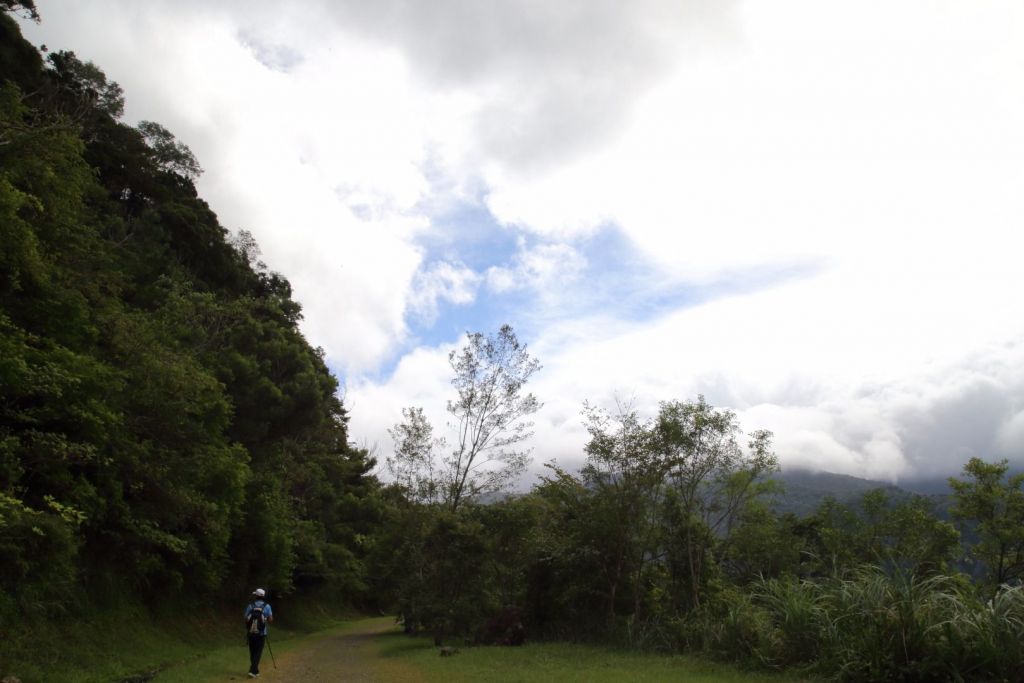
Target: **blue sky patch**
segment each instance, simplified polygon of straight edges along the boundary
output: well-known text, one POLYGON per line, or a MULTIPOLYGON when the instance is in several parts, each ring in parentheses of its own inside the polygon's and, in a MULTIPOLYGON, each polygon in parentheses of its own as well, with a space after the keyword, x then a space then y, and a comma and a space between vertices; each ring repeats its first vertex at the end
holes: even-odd
POLYGON ((542 239, 536 234, 498 222, 483 201, 458 203, 432 217, 432 229, 418 241, 426 255, 420 272, 428 273, 443 264, 472 270, 479 278, 471 303, 455 303, 442 297, 437 300, 434 316, 407 311, 408 339, 374 375, 379 381, 391 376, 404 353, 421 346, 432 347, 459 340, 467 331, 492 331, 509 322, 527 343, 541 335, 546 327, 562 322, 599 316, 629 324, 645 323, 684 308, 712 300, 770 287, 791 279, 814 275, 819 269, 803 264, 746 269, 725 275, 713 282, 696 283, 677 277, 645 256, 616 225, 608 223, 589 235, 560 243, 542 239), (547 262, 551 268, 541 274, 524 268, 532 254, 567 254, 564 270, 557 260, 547 262), (487 273, 493 267, 523 276, 514 285, 501 290, 488 284, 487 273))

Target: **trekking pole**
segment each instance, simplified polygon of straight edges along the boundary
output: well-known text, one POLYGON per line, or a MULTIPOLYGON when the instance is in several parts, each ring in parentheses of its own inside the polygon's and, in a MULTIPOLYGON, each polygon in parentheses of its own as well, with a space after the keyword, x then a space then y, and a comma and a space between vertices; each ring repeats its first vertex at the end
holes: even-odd
POLYGON ((269 636, 265 636, 266 644, 272 660, 275 670, 277 669, 276 660, 273 653, 272 649, 270 645, 269 636))

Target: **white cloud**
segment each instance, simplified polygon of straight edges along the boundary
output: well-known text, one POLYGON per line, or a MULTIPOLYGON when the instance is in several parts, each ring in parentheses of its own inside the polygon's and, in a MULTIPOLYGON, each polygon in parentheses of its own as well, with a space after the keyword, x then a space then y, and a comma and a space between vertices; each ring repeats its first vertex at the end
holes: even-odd
POLYGON ((314 25, 298 22, 295 12, 281 8, 272 26, 282 32, 277 37, 301 46, 304 58, 286 73, 266 68, 251 48, 251 40, 265 40, 270 25, 254 26, 222 6, 195 5, 183 13, 171 4, 106 3, 62 7, 59 13, 42 6, 43 24, 26 30, 40 32, 54 49, 72 49, 98 64, 127 91, 126 120, 160 120, 194 150, 206 170, 197 187, 228 229, 248 228, 257 239, 271 268, 286 274, 305 310, 303 328, 313 343, 324 346, 332 362, 353 372, 374 368, 397 349, 407 335, 405 318, 408 292, 422 258, 413 238, 430 227, 428 219, 412 210, 429 187, 420 166, 428 153, 421 115, 430 96, 408 78, 406 66, 396 55, 350 40, 329 39, 314 25), (306 46, 299 40, 318 33, 324 40, 306 46))
POLYGON ((519 248, 510 267, 496 266, 489 268, 486 274, 488 288, 496 292, 501 293, 524 289, 534 289, 542 295, 552 293, 553 289, 576 281, 587 266, 587 259, 570 245, 558 243, 537 245, 531 248, 520 239, 519 248))
POLYGON ((399 50, 419 78, 436 90, 468 91, 478 94, 479 102, 468 121, 473 139, 474 164, 492 160, 525 173, 563 164, 565 157, 589 151, 619 133, 628 120, 633 101, 673 65, 681 49, 688 51, 732 33, 732 0, 633 0, 629 5, 603 0, 580 3, 555 3, 532 0, 503 0, 481 3, 440 0, 426 4, 387 0, 369 3, 356 0, 328 4, 345 29, 399 50))
POLYGON ((439 302, 446 301, 456 305, 473 303, 481 277, 471 269, 462 264, 441 262, 432 265, 428 270, 418 273, 410 291, 409 306, 413 313, 431 322, 437 317, 439 302))
POLYGON ((547 404, 539 417, 538 446, 542 459, 557 455, 564 462, 579 464, 586 435, 578 425, 578 412, 583 399, 610 405, 616 394, 635 397, 648 415, 656 410, 656 401, 676 398, 689 399, 703 392, 713 404, 736 409, 745 430, 768 428, 776 433, 776 449, 784 465, 836 471, 888 480, 955 473, 969 457, 1008 457, 1021 462, 1019 409, 1024 405, 1024 345, 1019 342, 1024 325, 1007 327, 1006 338, 1018 341, 978 346, 968 337, 959 345, 920 347, 927 334, 886 338, 891 329, 859 330, 862 318, 844 319, 844 310, 813 309, 812 326, 804 324, 805 309, 786 305, 792 299, 828 286, 821 278, 769 291, 715 302, 669 316, 654 325, 639 325, 607 335, 603 320, 594 320, 589 330, 574 331, 575 345, 568 348, 533 345, 546 368, 534 390, 547 404))
POLYGON ((1024 450, 1024 409, 1009 417, 1000 427, 997 436, 997 444, 999 448, 998 454, 1005 457, 1013 457, 1018 460, 1020 455, 1024 450))
POLYGON ((737 12, 744 27, 744 48, 716 58, 682 62, 672 75, 635 102, 633 123, 614 143, 586 158, 570 159, 551 172, 522 176, 492 168, 489 204, 502 219, 550 235, 585 233, 604 221, 615 221, 653 258, 692 277, 709 278, 721 271, 761 264, 857 258, 898 258, 909 266, 927 250, 946 259, 962 254, 967 226, 986 259, 1003 257, 989 246, 1007 238, 1020 211, 1020 158, 1024 134, 1014 123, 1024 112, 1024 88, 1009 67, 1022 59, 1021 41, 1012 41, 995 22, 1021 20, 1019 8, 980 12, 977 5, 912 4, 916 9, 900 28, 873 35, 871 26, 892 24, 892 12, 872 2, 851 12, 800 2, 764 4, 747 2, 737 12), (989 18, 988 24, 973 19, 980 14, 989 18))
POLYGON ((582 399, 608 400, 615 390, 648 402, 706 393, 712 402, 737 408, 746 427, 774 429, 784 462, 889 478, 955 468, 971 454, 1024 459, 1022 354, 1024 270, 1019 267, 1019 220, 1024 213, 1024 78, 1024 6, 1008 0, 981 3, 757 1, 616 2, 375 3, 131 3, 112 1, 41 6, 43 25, 26 27, 35 40, 95 61, 127 89, 129 120, 159 120, 193 148, 206 170, 199 188, 229 229, 248 228, 259 241, 269 264, 289 277, 305 310, 304 331, 347 372, 353 436, 380 442, 405 405, 443 406, 448 393, 446 349, 415 349, 379 384, 363 378, 410 339, 408 312, 432 319, 439 305, 468 304, 484 282, 492 293, 535 293, 535 306, 551 308, 531 346, 545 365, 535 391, 547 404, 537 420, 537 459, 580 457, 584 433, 577 418, 582 399), (734 281, 756 271, 803 267, 813 275, 634 322, 573 311, 565 285, 591 272, 575 244, 610 223, 668 280, 696 285, 734 281), (508 230, 532 232, 510 264, 476 274, 453 258, 425 268, 420 238, 436 231, 427 210, 479 195, 508 230))
POLYGON ((428 420, 434 425, 436 436, 446 435, 444 429, 447 422, 446 401, 449 397, 451 370, 448 360, 448 353, 452 347, 443 346, 435 349, 418 348, 403 356, 386 383, 378 383, 368 379, 354 378, 346 388, 346 406, 350 412, 349 431, 354 440, 374 451, 380 463, 392 452, 393 444, 387 431, 402 419, 401 410, 409 406, 422 407, 428 420))

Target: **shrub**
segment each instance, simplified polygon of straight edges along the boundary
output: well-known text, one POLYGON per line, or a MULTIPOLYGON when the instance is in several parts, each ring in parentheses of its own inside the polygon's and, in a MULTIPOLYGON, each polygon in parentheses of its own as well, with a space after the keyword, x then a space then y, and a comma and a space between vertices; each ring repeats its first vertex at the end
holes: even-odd
POLYGON ((758 654, 762 661, 772 666, 806 665, 817 661, 823 641, 831 640, 829 632, 831 625, 822 604, 823 600, 821 587, 810 581, 801 581, 791 578, 763 581, 753 594, 754 601, 766 611, 770 631, 758 654))
POLYGON ((1024 669, 1024 586, 1004 587, 987 603, 971 597, 965 598, 949 597, 950 618, 941 625, 941 632, 947 648, 956 662, 958 672, 974 680, 1015 680, 1024 669))
POLYGON ((771 624, 769 616, 765 610, 756 604, 751 595, 737 590, 725 590, 677 621, 678 639, 684 650, 703 651, 716 657, 739 661, 757 659, 771 637, 771 624))
POLYGON ((931 681, 952 680, 956 674, 956 666, 939 636, 940 625, 949 620, 950 597, 957 588, 949 577, 939 575, 923 579, 900 571, 889 575, 875 567, 866 567, 850 579, 835 580, 827 587, 823 597, 829 624, 822 634, 822 667, 838 673, 842 680, 871 681, 931 681))
POLYGON ((1018 681, 1024 665, 1024 586, 1005 587, 986 603, 978 598, 965 578, 940 575, 921 577, 908 572, 888 573, 880 567, 867 566, 846 577, 802 581, 790 578, 761 581, 749 596, 724 591, 718 601, 690 614, 679 626, 680 642, 687 648, 698 649, 734 660, 745 660, 776 668, 803 668, 846 681, 900 681, 905 683, 943 681, 1018 681))

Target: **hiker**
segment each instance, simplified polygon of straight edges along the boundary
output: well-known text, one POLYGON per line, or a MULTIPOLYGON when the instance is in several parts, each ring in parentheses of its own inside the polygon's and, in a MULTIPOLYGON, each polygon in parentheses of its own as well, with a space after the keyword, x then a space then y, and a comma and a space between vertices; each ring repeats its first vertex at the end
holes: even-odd
POLYGON ((259 664, 267 636, 267 625, 274 620, 271 605, 265 601, 266 591, 258 587, 252 594, 254 600, 245 608, 245 619, 247 630, 247 636, 250 655, 250 667, 248 677, 255 678, 259 676, 259 664))

